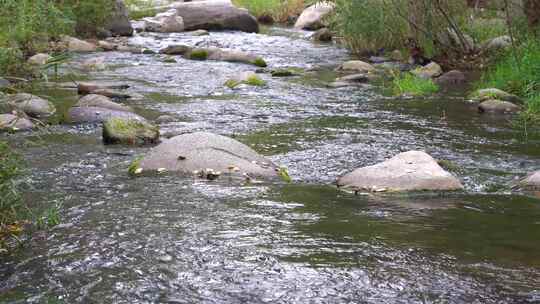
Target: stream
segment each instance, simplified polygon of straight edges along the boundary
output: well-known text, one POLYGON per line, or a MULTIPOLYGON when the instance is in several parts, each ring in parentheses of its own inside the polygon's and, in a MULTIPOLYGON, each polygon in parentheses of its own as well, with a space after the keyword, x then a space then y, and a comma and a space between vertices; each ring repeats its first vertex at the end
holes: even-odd
MULTIPOLYGON (((540 137, 531 135, 525 141, 520 131, 509 127, 509 118, 478 114, 475 107, 450 93, 426 99, 396 99, 383 96, 380 89, 370 86, 331 88, 325 85, 336 77, 334 68, 351 57, 347 50, 331 44, 311 43, 306 32, 271 26, 260 35, 235 32, 213 32, 208 36, 195 37, 185 33, 140 35, 130 38, 130 43, 157 51, 171 43, 237 49, 261 55, 272 68, 288 67, 310 71, 301 76, 282 78, 259 74, 268 84, 263 87, 226 88, 224 82, 239 72, 257 69, 243 64, 212 61, 190 61, 175 55, 176 63, 164 63, 163 56, 112 52, 77 55, 74 63, 104 55, 107 69, 85 73, 73 68, 78 80, 130 84, 128 92, 142 97, 125 102, 150 121, 163 114, 174 116, 176 121, 160 125, 163 133, 207 131, 235 138, 288 169, 294 183, 280 184, 242 185, 166 175, 132 178, 126 172, 131 161, 151 147, 103 146, 100 126, 59 124, 38 132, 0 136, 17 146, 27 162, 25 198, 39 208, 61 203, 61 224, 48 231, 35 233, 28 245, 10 255, 0 256, 0 303, 484 303, 540 303, 540 194, 513 191, 510 186, 527 173, 540 168, 540 137), (356 195, 338 190, 333 184, 336 178, 359 167, 375 164, 408 150, 424 150, 437 159, 449 160, 458 167, 456 174, 467 189, 463 192, 396 195, 356 195)), ((38 94, 50 97, 62 114, 77 101, 76 90, 49 87, 35 89, 38 94)))

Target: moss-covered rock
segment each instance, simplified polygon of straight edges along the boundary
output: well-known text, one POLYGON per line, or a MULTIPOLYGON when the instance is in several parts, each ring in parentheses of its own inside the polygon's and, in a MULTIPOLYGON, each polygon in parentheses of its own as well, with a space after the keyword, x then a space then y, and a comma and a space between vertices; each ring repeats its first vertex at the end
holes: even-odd
POLYGON ((137 145, 141 145, 153 143, 157 143, 159 136, 159 128, 147 122, 138 120, 118 118, 110 118, 103 123, 103 139, 105 144, 118 144, 137 145))
POLYGON ((259 77, 256 73, 249 71, 248 72, 244 72, 226 81, 224 85, 230 88, 234 88, 241 84, 245 84, 253 86, 262 86, 266 85, 266 82, 259 77))
POLYGON ((194 49, 188 54, 189 59, 196 60, 207 60, 209 56, 209 52, 207 50, 203 49, 194 49))
POLYGON ((267 67, 267 63, 266 62, 263 58, 259 57, 257 58, 256 59, 252 61, 252 64, 259 67, 267 67))

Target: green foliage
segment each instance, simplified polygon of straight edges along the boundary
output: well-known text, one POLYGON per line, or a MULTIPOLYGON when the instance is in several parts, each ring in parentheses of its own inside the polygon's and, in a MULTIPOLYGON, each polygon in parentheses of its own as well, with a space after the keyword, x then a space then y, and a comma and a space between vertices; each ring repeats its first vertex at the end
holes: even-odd
POLYGON ((331 25, 340 35, 344 37, 346 43, 353 51, 358 53, 367 52, 374 52, 381 48, 400 48, 405 41, 408 34, 408 23, 403 19, 396 15, 397 12, 406 10, 406 3, 403 1, 396 1, 400 7, 392 8, 383 4, 380 0, 336 0, 336 13, 331 25))
POLYGON ((505 20, 496 18, 497 19, 488 19, 476 18, 467 23, 464 29, 464 31, 468 34, 477 42, 484 42, 490 39, 502 36, 508 34, 508 29, 505 20))
MULTIPOLYGON (((510 50, 503 54, 495 65, 484 75, 482 79, 477 85, 479 87, 494 87, 519 96, 527 98, 532 98, 540 94, 540 40, 531 38, 526 41, 516 50, 510 50)), ((534 100, 532 103, 537 104, 534 100)))
POLYGON ((21 51, 17 48, 6 48, 0 47, 0 76, 12 75, 20 71, 23 67, 24 57, 21 51))
POLYGON ((393 90, 396 95, 408 94, 416 96, 420 96, 432 94, 438 92, 439 88, 434 82, 430 79, 421 78, 409 73, 397 74, 393 81, 393 90))
POLYGON ((263 58, 259 57, 255 59, 252 63, 253 64, 256 66, 261 67, 267 67, 267 64, 263 58))
POLYGON ((224 85, 232 89, 236 87, 241 84, 245 84, 253 86, 262 86, 266 85, 266 82, 256 75, 251 75, 244 81, 240 81, 232 79, 227 80, 224 85))
POLYGON ((291 183, 292 181, 292 179, 289 174, 287 168, 283 167, 280 167, 278 173, 278 174, 283 181, 287 183, 291 183))
POLYGON ((258 18, 261 17, 268 16, 272 17, 275 21, 283 22, 287 21, 288 17, 300 14, 304 7, 304 0, 233 0, 234 4, 239 7, 243 7, 248 9, 250 13, 258 18))
POLYGON ((139 171, 140 167, 140 162, 141 164, 142 157, 138 157, 132 161, 128 168, 128 174, 132 176, 134 176, 140 173, 139 171))
POLYGON ((22 68, 26 57, 35 53, 49 51, 49 41, 59 38, 61 35, 77 33, 83 35, 93 35, 98 28, 104 24, 111 11, 114 1, 106 0, 0 0, 0 49, 0 73, 11 74, 21 74, 26 71, 22 68))
POLYGON ((236 87, 241 84, 241 82, 231 79, 230 79, 226 81, 224 85, 229 88, 232 89, 236 87))
POLYGON ((248 78, 245 82, 247 84, 253 86, 263 86, 267 83, 259 77, 255 75, 253 75, 249 77, 248 78))

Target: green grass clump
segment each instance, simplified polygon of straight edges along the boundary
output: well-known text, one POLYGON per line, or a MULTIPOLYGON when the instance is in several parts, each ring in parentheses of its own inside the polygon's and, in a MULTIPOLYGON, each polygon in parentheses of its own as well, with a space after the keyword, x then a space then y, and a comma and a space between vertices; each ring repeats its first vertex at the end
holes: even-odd
POLYGON ((478 18, 472 20, 464 27, 464 31, 468 34, 477 42, 484 42, 490 39, 502 36, 508 34, 508 28, 506 23, 504 19, 486 19, 478 18))
POLYGON ((245 84, 253 86, 262 86, 266 85, 266 82, 256 75, 251 75, 244 81, 239 81, 234 79, 230 79, 226 81, 224 85, 232 89, 240 85, 241 84, 245 84))
POLYGON ((195 49, 189 53, 189 59, 196 60, 207 60, 209 55, 207 50, 201 49, 195 49))
POLYGON ((230 79, 226 81, 224 85, 229 88, 232 89, 236 87, 242 83, 236 80, 230 79))
POLYGON ((142 160, 142 157, 138 157, 132 161, 128 168, 128 173, 129 175, 134 176, 138 174, 138 172, 137 172, 140 167, 140 164, 142 160))
POLYGON ((244 83, 252 86, 263 86, 267 83, 266 82, 256 75, 253 75, 249 77, 248 78, 244 83))
POLYGON ((289 174, 287 168, 283 167, 280 167, 278 173, 278 174, 283 181, 287 183, 291 183, 292 181, 292 179, 289 174))
POLYGON ((393 81, 393 86, 394 94, 399 95, 408 94, 416 96, 421 96, 433 94, 438 92, 439 88, 431 79, 427 79, 421 78, 409 73, 404 73, 395 77, 393 81))
POLYGON ((521 45, 516 51, 510 50, 503 54, 494 66, 486 72, 479 83, 475 85, 480 88, 492 87, 497 88, 524 98, 531 98, 540 93, 540 40, 534 38, 530 38, 521 45))
POLYGON ((259 57, 257 58, 252 62, 255 66, 262 67, 267 67, 267 64, 265 60, 259 57))
POLYGON ((300 15, 306 4, 304 0, 233 0, 233 2, 236 6, 241 7, 248 9, 251 14, 258 18, 268 16, 272 17, 275 21, 282 22, 286 22, 290 15, 291 16, 300 15))

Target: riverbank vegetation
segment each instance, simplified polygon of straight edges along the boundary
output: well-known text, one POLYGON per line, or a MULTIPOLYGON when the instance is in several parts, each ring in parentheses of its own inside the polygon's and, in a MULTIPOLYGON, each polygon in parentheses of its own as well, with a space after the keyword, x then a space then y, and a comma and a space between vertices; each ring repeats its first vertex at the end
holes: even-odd
POLYGON ((311 4, 316 1, 294 0, 233 0, 234 4, 240 7, 243 7, 249 10, 251 14, 258 18, 259 20, 269 22, 288 22, 290 17, 299 15, 306 5, 311 4))
POLYGON ((47 0, 6 0, 0 2, 0 11, 10 13, 0 15, 0 76, 24 74, 24 62, 26 58, 34 54, 51 50, 50 42, 57 39, 62 35, 93 36, 106 19, 111 10, 111 1, 107 0, 86 1, 72 0, 55 1, 47 0))

